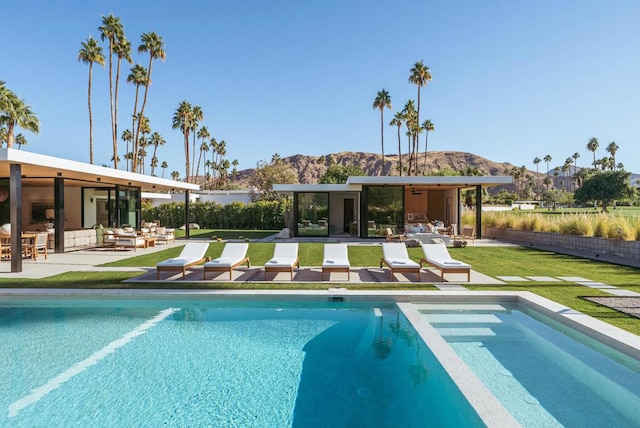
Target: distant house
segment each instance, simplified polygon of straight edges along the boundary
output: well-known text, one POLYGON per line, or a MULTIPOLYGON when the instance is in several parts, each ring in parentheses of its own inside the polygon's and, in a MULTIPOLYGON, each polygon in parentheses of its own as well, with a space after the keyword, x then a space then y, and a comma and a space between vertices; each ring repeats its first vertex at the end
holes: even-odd
MULTIPOLYGON (((483 187, 497 186, 512 183, 512 176, 380 176, 376 177, 354 176, 348 178, 347 184, 286 184, 274 185, 274 190, 291 197, 293 201, 293 236, 326 236, 349 235, 364 238, 379 237, 384 234, 387 228, 392 228, 394 232, 428 222, 441 221, 446 226, 458 224, 461 217, 462 205, 460 194, 463 190, 474 189, 480 194, 483 187)), ((476 211, 476 235, 481 238, 481 200, 477 197, 476 211)))

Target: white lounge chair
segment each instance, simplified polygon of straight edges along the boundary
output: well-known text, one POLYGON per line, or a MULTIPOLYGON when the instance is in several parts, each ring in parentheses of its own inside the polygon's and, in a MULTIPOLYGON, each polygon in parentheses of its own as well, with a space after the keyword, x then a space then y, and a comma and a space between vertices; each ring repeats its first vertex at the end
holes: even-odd
POLYGON ((186 272, 187 269, 206 261, 205 255, 209 247, 209 243, 196 242, 189 242, 184 247, 178 257, 168 259, 157 264, 157 279, 159 279, 160 271, 182 271, 182 277, 185 278, 186 272))
POLYGON ((470 273, 471 267, 470 265, 460 261, 452 259, 446 247, 442 242, 437 244, 423 244, 422 247, 424 258, 421 258, 420 265, 424 263, 428 264, 440 270, 443 281, 445 273, 467 273, 467 282, 470 282, 470 273))
POLYGON ((348 257, 348 251, 347 244, 341 243, 336 244, 324 244, 324 253, 322 265, 322 279, 324 282, 324 276, 325 272, 329 272, 329 280, 331 272, 346 272, 348 275, 348 280, 350 280, 350 263, 348 257))
POLYGON ((227 243, 219 257, 205 263, 203 267, 203 279, 206 279, 206 272, 229 272, 229 279, 232 280, 232 270, 245 263, 250 268, 250 258, 246 256, 249 245, 248 243, 227 243))
POLYGON ((415 273, 418 275, 418 279, 420 282, 421 265, 410 259, 408 255, 407 249, 404 243, 382 243, 383 257, 380 263, 381 269, 385 263, 391 270, 392 282, 394 279, 394 275, 396 272, 403 273, 415 273))
POLYGON ((268 272, 291 272, 291 278, 293 281, 293 272, 294 266, 300 268, 298 256, 298 243, 276 243, 275 245, 273 258, 266 262, 264 270, 265 274, 264 276, 266 281, 268 272))

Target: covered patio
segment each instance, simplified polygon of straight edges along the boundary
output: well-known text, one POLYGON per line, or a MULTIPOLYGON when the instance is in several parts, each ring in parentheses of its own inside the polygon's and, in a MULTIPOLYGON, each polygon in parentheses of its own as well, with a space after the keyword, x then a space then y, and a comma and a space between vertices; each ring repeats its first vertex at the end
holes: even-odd
POLYGON ((293 222, 290 228, 295 237, 357 236, 361 238, 383 238, 390 229, 393 234, 409 232, 413 230, 422 231, 426 224, 442 224, 442 227, 451 227, 459 232, 463 206, 467 201, 463 201, 462 192, 469 190, 474 191, 475 204, 467 208, 473 209, 475 213, 475 228, 477 237, 481 239, 481 220, 482 207, 481 196, 483 188, 513 183, 511 176, 381 176, 377 177, 359 176, 350 176, 345 184, 292 185, 286 184, 274 185, 274 190, 290 197, 293 202, 293 222))
MULTIPOLYGON (((121 227, 127 224, 139 231, 141 224, 141 203, 144 193, 154 193, 183 192, 185 197, 185 224, 188 224, 189 192, 199 190, 199 185, 186 183, 49 156, 4 147, 0 151, 0 224, 10 224, 10 245, 12 254, 22 254, 22 230, 53 230, 53 246, 56 253, 65 252, 65 230, 78 230, 99 227, 121 227)), ((11 272, 22 272, 22 257, 11 257, 11 272)), ((190 234, 187 228, 186 237, 190 234)))

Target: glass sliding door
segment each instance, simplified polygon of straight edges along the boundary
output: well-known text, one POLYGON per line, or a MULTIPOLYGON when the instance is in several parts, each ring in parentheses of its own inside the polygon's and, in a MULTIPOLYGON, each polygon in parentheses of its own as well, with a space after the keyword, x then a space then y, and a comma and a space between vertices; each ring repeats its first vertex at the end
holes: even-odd
POLYGON ((370 238, 386 236, 386 229, 390 228, 395 235, 403 226, 404 204, 404 190, 403 186, 369 186, 363 189, 366 193, 366 218, 367 222, 365 230, 366 234, 365 236, 370 238))
POLYGON ((297 203, 296 210, 298 222, 297 223, 297 231, 296 236, 304 237, 315 236, 329 236, 329 193, 325 192, 305 192, 297 194, 297 203))

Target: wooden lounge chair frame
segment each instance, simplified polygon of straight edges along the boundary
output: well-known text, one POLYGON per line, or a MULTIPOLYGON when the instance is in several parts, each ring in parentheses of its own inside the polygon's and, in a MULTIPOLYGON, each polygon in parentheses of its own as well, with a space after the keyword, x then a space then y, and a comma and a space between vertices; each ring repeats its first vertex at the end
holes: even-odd
POLYGON ((206 279, 207 272, 229 272, 229 279, 231 280, 233 279, 232 275, 232 271, 236 268, 246 263, 247 268, 251 267, 250 266, 250 258, 247 256, 238 262, 232 265, 228 266, 217 266, 205 265, 203 268, 203 279, 206 279))
POLYGON ((169 271, 182 272, 182 279, 185 279, 186 275, 186 270, 192 267, 200 264, 204 262, 210 261, 210 257, 203 258, 184 265, 178 266, 156 266, 156 279, 159 279, 160 271, 169 271))
MULTIPOLYGON (((421 281, 421 264, 417 267, 413 266, 409 267, 402 267, 394 266, 385 259, 385 257, 382 257, 380 263, 380 268, 383 268, 383 264, 390 268, 391 274, 391 279, 392 283, 395 279, 394 275, 396 272, 401 273, 416 273, 418 276, 418 281, 421 281)), ((407 255, 407 260, 413 261, 411 260, 407 255)), ((396 244, 391 244, 394 245, 396 244)))
POLYGON ((423 264, 427 264, 440 270, 441 274, 441 278, 445 281, 444 275, 447 273, 467 273, 467 282, 470 282, 470 267, 464 266, 466 267, 444 266, 430 261, 425 258, 421 258, 420 262, 421 268, 423 264))
MULTIPOLYGON (((463 266, 459 266, 453 265, 447 266, 441 263, 437 263, 424 257, 420 261, 420 265, 421 267, 425 264, 429 265, 436 268, 440 270, 442 280, 445 281, 444 275, 447 273, 467 273, 467 282, 470 282, 470 275, 471 267, 466 264, 463 266)), ((458 262, 454 259, 449 260, 458 262)))
POLYGON ((266 281, 267 277, 267 273, 270 272, 290 272, 291 276, 291 280, 293 280, 293 271, 295 267, 300 268, 299 258, 296 258, 294 263, 290 266, 269 266, 265 265, 264 274, 264 278, 266 281))
MULTIPOLYGON (((322 270, 322 281, 326 280, 325 279, 325 272, 329 273, 329 280, 331 272, 346 272, 348 277, 347 280, 350 281, 350 265, 348 266, 330 266, 324 263, 324 259, 323 261, 322 270)), ((327 244, 330 245, 339 245, 337 244, 327 244)), ((347 258, 347 263, 348 261, 348 256, 347 258)))
POLYGON ((276 253, 279 245, 287 246, 292 245, 296 245, 296 255, 295 259, 291 258, 294 262, 290 265, 278 265, 274 266, 274 265, 265 264, 264 271, 264 278, 266 281, 268 272, 290 272, 291 276, 291 280, 293 280, 293 271, 295 267, 300 268, 299 258, 297 255, 297 244, 276 244, 276 247, 274 249, 274 257, 269 260, 273 260, 277 255, 276 253))
POLYGON ((398 241, 402 242, 406 240, 406 236, 402 234, 398 235, 394 235, 391 228, 387 226, 386 231, 386 241, 389 242, 394 241, 398 241))

